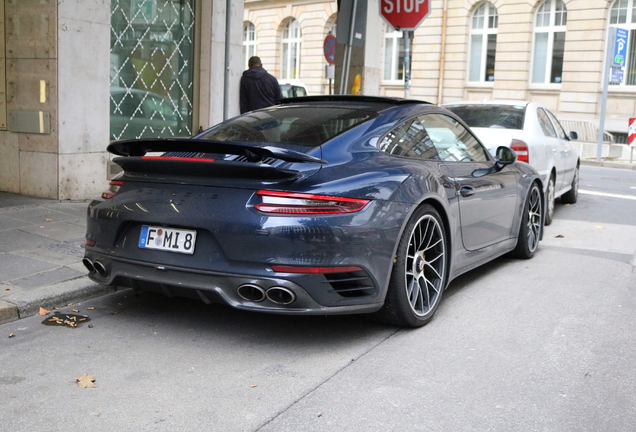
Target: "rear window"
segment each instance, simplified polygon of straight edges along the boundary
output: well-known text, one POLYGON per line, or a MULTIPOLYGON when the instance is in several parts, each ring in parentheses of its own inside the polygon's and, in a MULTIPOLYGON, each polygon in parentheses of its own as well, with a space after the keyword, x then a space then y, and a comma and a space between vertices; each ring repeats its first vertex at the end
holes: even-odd
POLYGON ((270 143, 285 143, 308 146, 318 146, 339 134, 359 124, 377 116, 377 112, 358 108, 326 106, 288 106, 274 107, 249 113, 212 128, 198 138, 221 141, 270 143))
POLYGON ((523 130, 525 114, 525 107, 520 105, 487 105, 467 105, 447 106, 445 107, 457 115, 471 128, 489 128, 512 129, 523 130))

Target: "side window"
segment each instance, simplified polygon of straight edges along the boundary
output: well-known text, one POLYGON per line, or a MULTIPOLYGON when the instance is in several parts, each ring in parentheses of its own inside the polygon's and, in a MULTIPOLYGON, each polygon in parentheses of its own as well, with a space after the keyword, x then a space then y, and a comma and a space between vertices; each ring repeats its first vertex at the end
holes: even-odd
POLYGON ((378 147, 381 151, 391 155, 407 157, 418 159, 433 159, 440 160, 437 152, 431 140, 419 119, 415 118, 407 121, 401 124, 390 132, 379 142, 378 147))
POLYGON ((304 88, 303 87, 295 86, 294 88, 296 97, 306 96, 307 94, 304 88))
POLYGON ((559 122, 554 114, 548 110, 546 110, 547 113, 555 127, 557 135, 562 139, 567 140, 569 139, 568 136, 562 126, 559 122))
POLYGON ((542 108, 537 108, 537 112, 539 123, 545 135, 552 137, 557 137, 556 131, 554 129, 546 113, 542 108))
POLYGON ((447 162, 481 162, 488 161, 488 157, 485 149, 473 135, 460 123, 451 117, 441 114, 428 114, 419 118, 434 145, 437 150, 440 159, 447 162))

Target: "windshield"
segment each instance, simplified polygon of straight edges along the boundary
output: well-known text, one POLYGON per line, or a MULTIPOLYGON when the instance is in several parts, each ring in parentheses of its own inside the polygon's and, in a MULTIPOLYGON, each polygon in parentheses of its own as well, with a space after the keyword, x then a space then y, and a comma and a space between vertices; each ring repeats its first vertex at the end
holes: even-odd
POLYGON ((279 106, 252 112, 246 114, 212 128, 199 138, 220 141, 269 143, 285 143, 308 146, 318 146, 339 134, 361 123, 377 116, 375 111, 349 107, 294 105, 290 106, 279 106))
POLYGON ((467 105, 445 106, 448 109, 460 117, 470 128, 489 128, 512 129, 522 130, 524 126, 525 107, 520 105, 506 105, 476 104, 474 105, 467 105))

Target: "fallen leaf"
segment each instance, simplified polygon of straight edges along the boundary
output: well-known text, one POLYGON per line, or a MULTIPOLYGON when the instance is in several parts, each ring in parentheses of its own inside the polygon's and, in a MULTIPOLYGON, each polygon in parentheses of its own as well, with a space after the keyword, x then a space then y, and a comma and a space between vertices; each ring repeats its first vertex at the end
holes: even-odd
POLYGON ((77 384, 80 388, 84 389, 88 387, 92 388, 96 388, 97 386, 95 383, 96 379, 93 375, 84 373, 83 375, 76 379, 77 384))
POLYGON ((15 334, 14 333, 10 333, 8 337, 11 338, 15 336, 15 334))
POLYGON ((555 236, 555 238, 564 238, 564 236, 562 235, 559 235, 555 236))
POLYGON ((4 291, 9 291, 12 289, 8 288, 5 288, 4 291))
POLYGON ((257 385, 251 385, 251 388, 253 388, 257 387, 257 385))
POLYGON ((48 219, 48 218, 44 220, 47 222, 51 222, 52 220, 53 219, 48 219))
POLYGON ((38 315, 42 316, 50 314, 50 310, 45 309, 41 307, 39 309, 38 315))

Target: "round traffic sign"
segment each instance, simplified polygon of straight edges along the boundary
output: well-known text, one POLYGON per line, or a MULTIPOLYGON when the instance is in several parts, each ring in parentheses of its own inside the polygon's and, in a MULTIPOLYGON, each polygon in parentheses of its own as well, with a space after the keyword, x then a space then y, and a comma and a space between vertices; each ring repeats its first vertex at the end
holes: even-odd
POLYGON ((336 37, 330 34, 325 37, 324 43, 324 54, 326 59, 328 63, 332 65, 336 63, 336 37))

